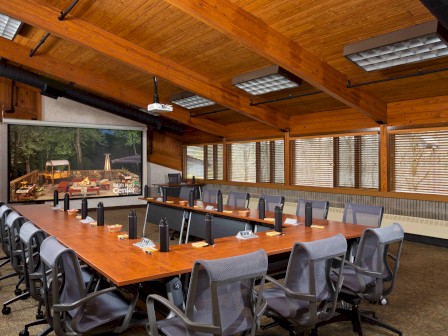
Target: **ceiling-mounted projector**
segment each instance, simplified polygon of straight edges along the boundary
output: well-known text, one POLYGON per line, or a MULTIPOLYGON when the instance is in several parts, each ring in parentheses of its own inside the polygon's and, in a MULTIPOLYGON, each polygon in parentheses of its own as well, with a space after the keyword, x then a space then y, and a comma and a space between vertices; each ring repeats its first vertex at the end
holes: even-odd
POLYGON ((168 113, 173 111, 173 106, 168 104, 152 103, 153 104, 149 104, 147 108, 148 112, 152 114, 159 114, 168 113))
POLYGON ((154 103, 148 105, 147 110, 150 114, 152 114, 156 116, 160 114, 172 112, 173 110, 173 106, 168 104, 160 104, 159 102, 158 95, 158 91, 157 78, 153 76, 154 82, 154 103))

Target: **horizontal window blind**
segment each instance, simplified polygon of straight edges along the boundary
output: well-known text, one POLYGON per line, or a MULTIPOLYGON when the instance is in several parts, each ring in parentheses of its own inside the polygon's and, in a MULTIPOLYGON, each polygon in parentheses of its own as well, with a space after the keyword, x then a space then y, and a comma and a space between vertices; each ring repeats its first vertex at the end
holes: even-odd
POLYGON ((227 161, 228 165, 228 177, 230 181, 241 182, 256 182, 256 142, 250 142, 248 143, 234 143, 228 145, 228 157, 227 161))
POLYGON ((196 179, 199 178, 204 179, 204 146, 186 146, 186 157, 187 161, 186 172, 187 178, 191 179, 194 175, 196 179))
POLYGON ((205 147, 207 154, 207 160, 206 179, 221 180, 223 179, 223 144, 216 144, 214 145, 206 145, 205 147))
POLYGON ((297 185, 327 187, 367 188, 378 189, 379 185, 379 134, 366 134, 361 135, 296 139, 291 141, 292 184, 297 185))
POLYGON ((448 195, 448 131, 442 130, 440 131, 421 131, 413 133, 394 134, 390 135, 390 150, 392 162, 391 186, 394 191, 403 192, 409 192, 448 195))
POLYGON ((327 138, 312 138, 292 140, 291 149, 292 147, 294 155, 291 156, 293 162, 292 183, 296 185, 328 187, 333 187, 333 138, 329 137, 327 138))
POLYGON ((284 140, 276 140, 274 141, 262 141, 257 143, 258 150, 257 151, 257 182, 274 183, 284 183, 284 140))

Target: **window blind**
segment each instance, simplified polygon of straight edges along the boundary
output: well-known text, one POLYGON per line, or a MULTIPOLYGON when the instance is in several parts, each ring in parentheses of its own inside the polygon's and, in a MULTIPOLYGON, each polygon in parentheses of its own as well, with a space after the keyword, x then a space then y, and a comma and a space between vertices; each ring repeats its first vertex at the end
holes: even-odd
POLYGON ((367 134, 363 135, 353 135, 332 137, 312 138, 307 138, 292 140, 291 146, 292 174, 292 184, 296 185, 330 187, 370 188, 378 190, 379 182, 379 138, 378 134, 367 134))
POLYGON ((205 147, 207 159, 206 179, 221 180, 223 179, 223 162, 222 164, 223 156, 223 144, 215 144, 213 145, 206 145, 205 147))
POLYGON ((186 151, 187 166, 186 168, 187 178, 191 178, 195 175, 195 178, 199 178, 204 179, 204 146, 187 146, 186 151))
POLYGON ((448 194, 448 130, 441 130, 439 131, 418 131, 410 133, 396 134, 390 134, 390 147, 392 171, 391 176, 391 187, 393 191, 435 194, 448 194))
POLYGON ((230 181, 241 182, 256 182, 256 142, 249 142, 247 143, 234 143, 228 145, 228 153, 230 154, 227 161, 228 163, 228 173, 230 181))

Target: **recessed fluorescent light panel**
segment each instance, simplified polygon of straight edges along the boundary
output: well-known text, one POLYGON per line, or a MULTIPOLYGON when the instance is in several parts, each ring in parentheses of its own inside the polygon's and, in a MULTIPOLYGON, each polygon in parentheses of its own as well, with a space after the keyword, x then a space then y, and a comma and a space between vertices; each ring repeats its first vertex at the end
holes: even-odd
POLYGON ((196 108, 210 106, 215 104, 216 103, 212 101, 191 93, 181 93, 181 94, 174 96, 171 101, 172 103, 187 109, 194 109, 196 108))
POLYGON ((278 66, 274 65, 266 68, 243 74, 234 78, 233 79, 231 84, 247 92, 252 95, 259 95, 291 88, 298 87, 301 83, 301 79, 297 77, 278 66))
POLYGON ((448 56, 448 32, 438 21, 433 21, 415 26, 365 40, 349 45, 344 48, 344 56, 366 71, 371 71, 389 68, 400 65, 418 62, 445 56, 448 56))
POLYGON ((10 40, 13 40, 17 34, 22 24, 22 22, 5 15, 0 13, 0 36, 10 40))

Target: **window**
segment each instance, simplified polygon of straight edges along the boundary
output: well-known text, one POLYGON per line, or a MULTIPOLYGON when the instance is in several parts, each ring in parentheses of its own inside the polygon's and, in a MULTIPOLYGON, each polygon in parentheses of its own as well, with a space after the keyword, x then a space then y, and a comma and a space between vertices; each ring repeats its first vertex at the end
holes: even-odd
POLYGON ((206 156, 207 160, 206 161, 207 168, 205 172, 205 179, 223 180, 223 145, 214 144, 216 145, 205 145, 206 156))
POLYGON ((296 185, 330 187, 370 188, 378 190, 379 180, 379 137, 377 133, 373 134, 340 136, 334 137, 306 138, 292 140, 291 148, 292 170, 292 184, 296 185))
POLYGON ((391 187, 392 191, 448 195, 448 130, 430 131, 412 131, 398 132, 390 135, 391 171, 391 187))
POLYGON ((271 141, 249 142, 228 144, 227 155, 228 177, 229 181, 242 182, 249 182, 280 183, 284 183, 284 140, 275 140, 271 141))
POLYGON ((187 146, 186 151, 187 163, 186 172, 187 178, 191 179, 194 175, 196 179, 197 178, 204 178, 204 146, 187 146))
POLYGON ((186 174, 187 178, 191 178, 195 176, 194 178, 222 180, 223 178, 223 165, 222 161, 223 155, 223 144, 216 144, 212 145, 208 145, 186 146, 186 174))

